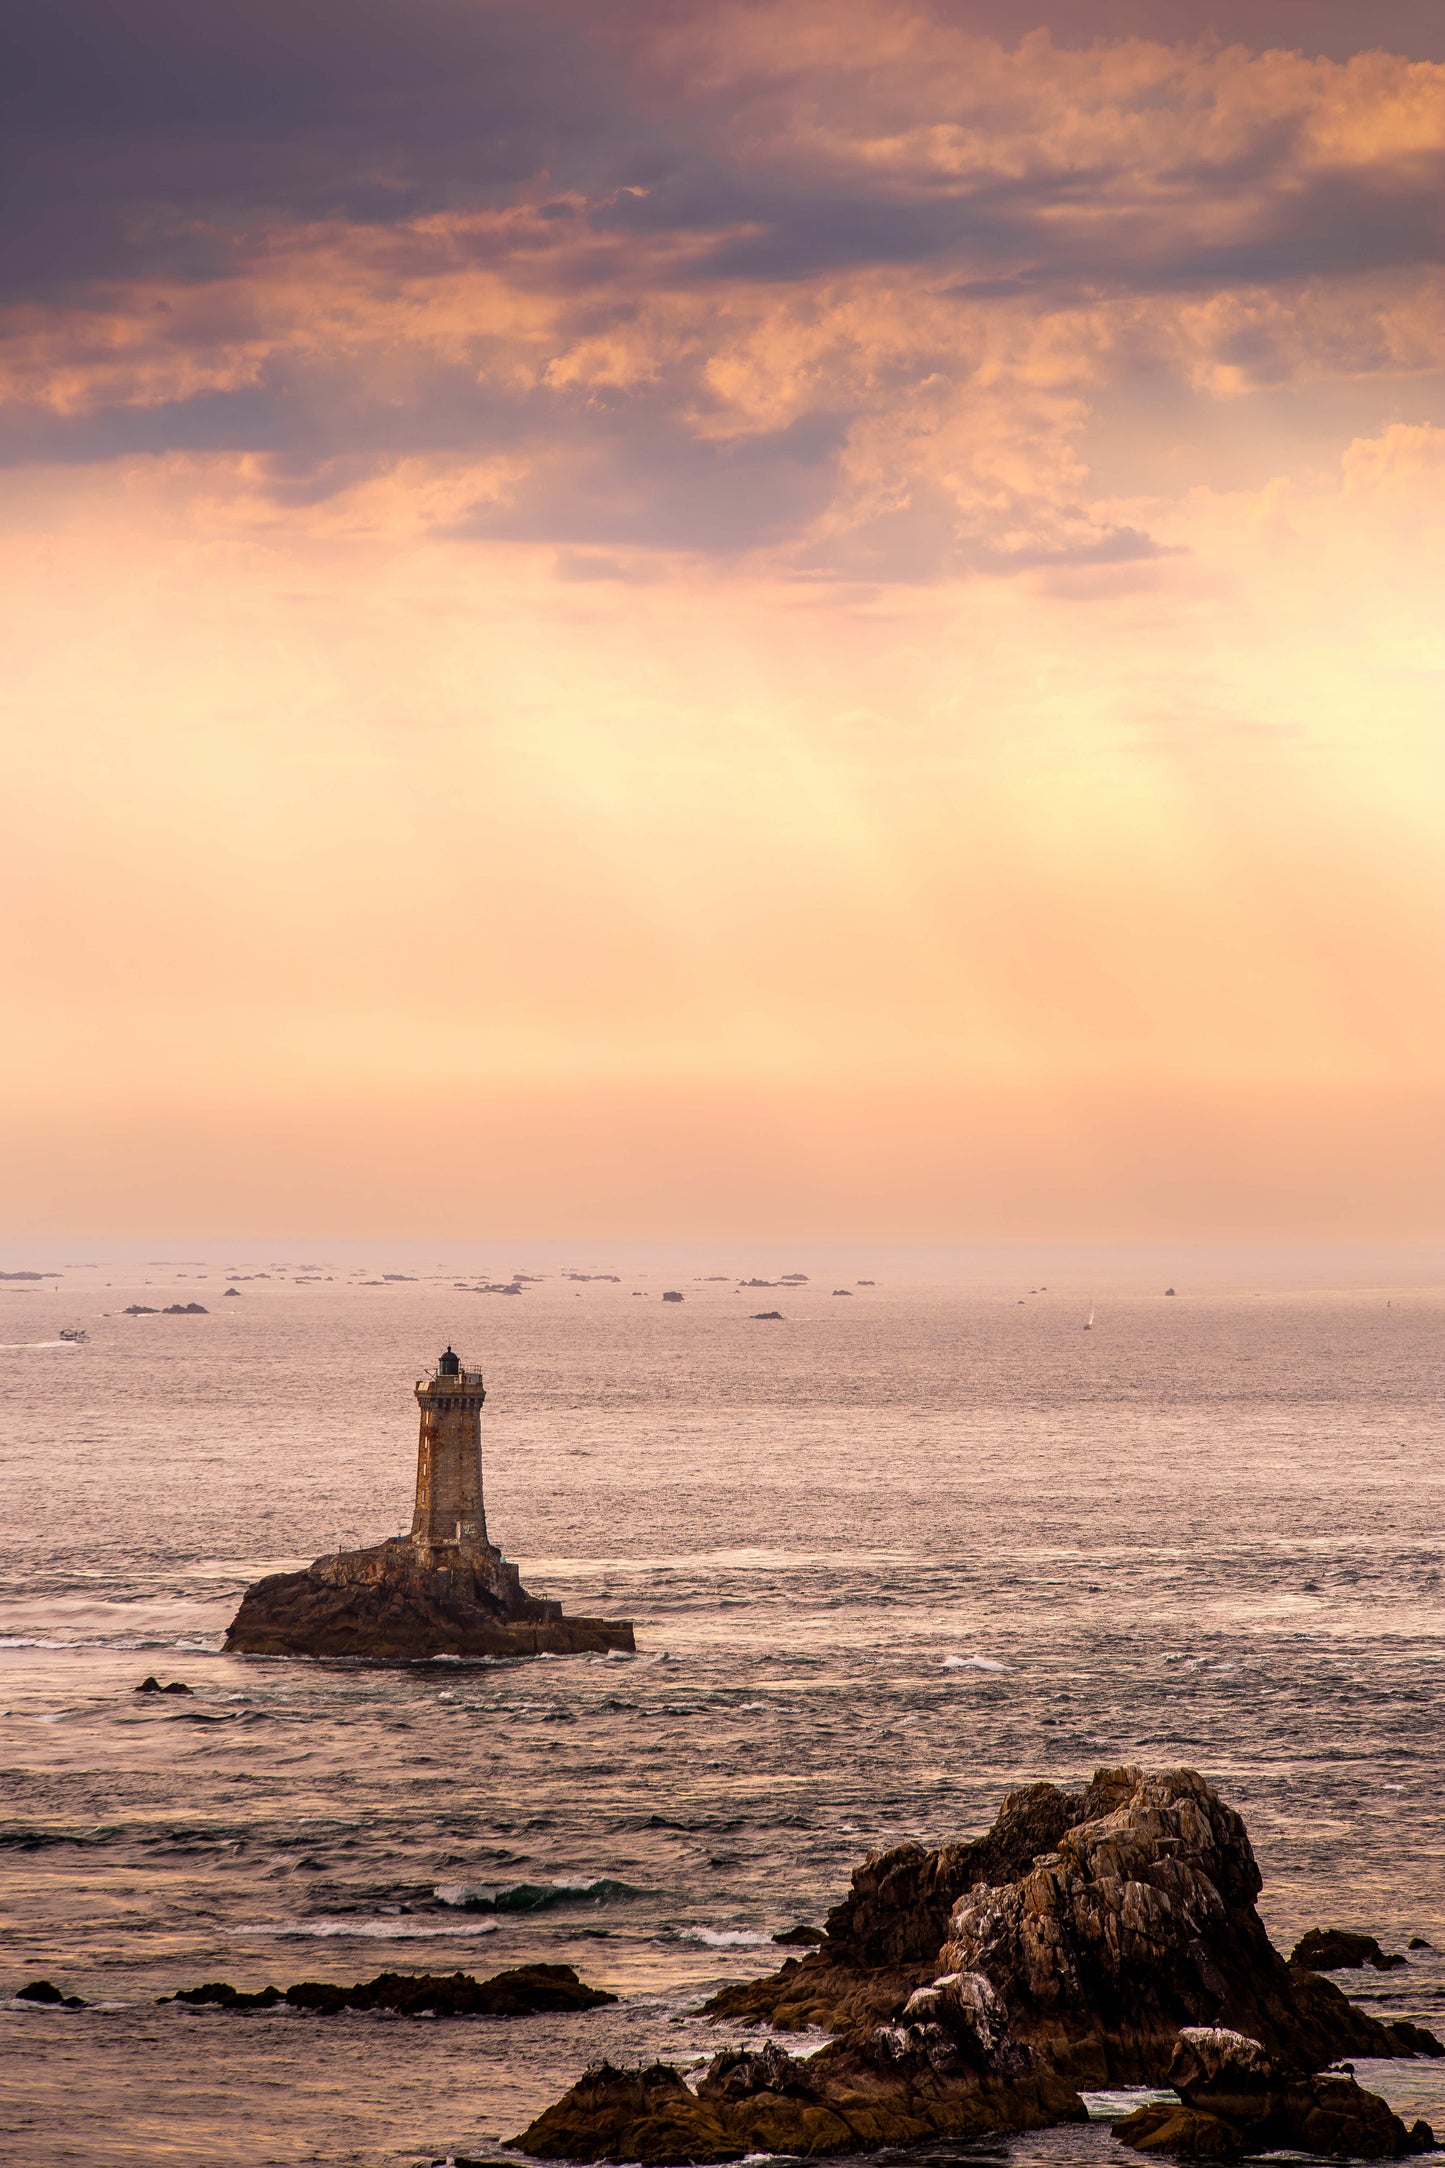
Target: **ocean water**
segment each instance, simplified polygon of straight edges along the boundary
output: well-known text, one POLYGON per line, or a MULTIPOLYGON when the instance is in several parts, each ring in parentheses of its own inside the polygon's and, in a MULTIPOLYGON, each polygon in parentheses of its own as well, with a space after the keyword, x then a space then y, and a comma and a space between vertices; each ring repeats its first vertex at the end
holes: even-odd
MULTIPOLYGON (((597 2056, 697 2061, 738 2036, 695 2015, 715 1986, 774 1966, 773 1933, 823 1915, 867 1849, 978 1832, 1012 1786, 1123 1761, 1199 1767, 1245 1813, 1265 1875, 1264 1916, 1282 1948, 1317 1923, 1430 1941, 1400 1972, 1340 1976, 1371 2008, 1445 2025, 1445 1642, 1440 1371, 1442 1291, 1403 1274, 1376 1286, 1261 1276, 1162 1293, 1162 1274, 1030 1281, 1011 1268, 911 1274, 875 1258, 796 1287, 735 1292, 738 1258, 673 1269, 595 1258, 621 1281, 569 1282, 549 1258, 519 1298, 459 1291, 455 1271, 375 1254, 365 1275, 312 1250, 274 1255, 225 1300, 222 1253, 176 1267, 69 1267, 58 1284, 0 1283, 0 1342, 3 1997, 39 1975, 89 2000, 78 2013, 1 2003, 0 2151, 12 2168, 251 2168, 488 2158, 597 2056), (489 1525, 534 1590, 636 1622, 638 1655, 384 1669, 223 1657, 219 1638, 248 1579, 408 1524, 417 1419, 410 1387, 448 1340, 485 1368, 489 1525), (245 1987, 398 1969, 491 1971, 528 1960, 563 1961, 622 2000, 594 2013, 494 2023, 193 2010, 156 1999, 217 1977, 245 1987), (201 1300, 206 1317, 118 1316, 134 1301, 201 1300), (135 1696, 146 1672, 191 1683, 194 1699, 135 1696)), ((974 2149, 1015 2165, 1131 2159, 1099 2123, 974 2149)), ((1445 2065, 1360 2066, 1403 2112, 1445 2124, 1445 2065)))

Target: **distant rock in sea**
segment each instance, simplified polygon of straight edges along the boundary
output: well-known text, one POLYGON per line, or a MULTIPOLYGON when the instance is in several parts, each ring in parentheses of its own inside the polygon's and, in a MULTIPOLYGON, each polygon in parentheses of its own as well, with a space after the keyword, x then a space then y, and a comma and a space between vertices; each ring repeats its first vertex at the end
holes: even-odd
POLYGON ((127 1316, 158 1315, 156 1307, 138 1304, 133 1304, 126 1307, 121 1314, 127 1316))
POLYGON ((239 1990, 226 1981, 211 1982, 158 2000, 239 2012, 272 2008, 283 2002, 294 2008, 331 2016, 346 2010, 388 2010, 404 2016, 443 2018, 481 2017, 510 2018, 543 2013, 583 2011, 618 2001, 616 1994, 587 1986, 570 1966, 536 1962, 507 1970, 482 1981, 464 1973, 415 1975, 387 1972, 350 1987, 315 1981, 297 1982, 284 1991, 272 1986, 254 1991, 239 1990))
POLYGON ((776 1310, 762 1313, 752 1313, 749 1321, 785 1321, 784 1314, 776 1310))
POLYGON ((233 1286, 227 1288, 222 1299, 234 1299, 239 1298, 240 1290, 233 1286))
POLYGON ((1290 1964, 1319 1972, 1343 1969, 1359 1969, 1367 1965, 1381 1971, 1401 1968, 1408 1962, 1404 1956, 1385 1952, 1376 1938, 1364 1933, 1346 1930, 1310 1929, 1298 1942, 1290 1956, 1290 1964))
POLYGON ((671 1303, 682 1303, 685 1299, 682 1291, 668 1290, 662 1293, 660 1300, 671 1303))
MULTIPOLYGON (((1262 1882, 1241 1817, 1193 1770, 1103 1769, 1078 1793, 1040 1782, 1010 1795, 985 1836, 929 1850, 915 1843, 871 1855, 854 1871, 851 1893, 828 1917, 822 1946, 765 1978, 724 1988, 704 2008, 713 2019, 834 2035, 820 2051, 798 2060, 770 2040, 757 2051, 724 2048, 692 2088, 674 2068, 594 2068, 513 2142, 536 2158, 661 2164, 736 2160, 746 2154, 861 2153, 1086 2119, 1079 2088, 1179 2085, 1188 2117, 1171 2128, 1179 2152, 1230 2159, 1262 2143, 1398 2156, 1430 2142, 1423 2124, 1407 2133, 1382 2100, 1321 2071, 1340 2057, 1445 2055, 1434 2035, 1406 2020, 1383 2022, 1357 2008, 1329 1981, 1280 1957, 1255 1909, 1262 1882)), ((1130 2140, 1145 2151, 1165 2147, 1163 2111, 1147 2110, 1130 2140)))
POLYGON ((234 1653, 410 1661, 440 1656, 569 1654, 634 1649, 633 1629, 629 1621, 565 1616, 559 1603, 533 1596, 523 1588, 517 1570, 487 1538, 483 1496, 479 1418, 486 1395, 480 1372, 467 1369, 449 1347, 431 1377, 415 1384, 420 1416, 415 1509, 411 1533, 369 1547, 323 1555, 302 1571, 268 1576, 249 1587, 227 1632, 226 1651, 234 1653))
POLYGON ((205 1315, 209 1314, 206 1307, 194 1302, 183 1304, 174 1304, 166 1307, 161 1314, 169 1316, 190 1315, 205 1315))
POLYGON ((37 2005, 81 2009, 88 2007, 87 2003, 77 1995, 65 1993, 47 1979, 39 1979, 17 1990, 15 1999, 37 2005))
POLYGON ((854 1290, 846 1288, 836 1288, 831 1292, 835 1296, 842 1296, 852 1298, 854 1290))

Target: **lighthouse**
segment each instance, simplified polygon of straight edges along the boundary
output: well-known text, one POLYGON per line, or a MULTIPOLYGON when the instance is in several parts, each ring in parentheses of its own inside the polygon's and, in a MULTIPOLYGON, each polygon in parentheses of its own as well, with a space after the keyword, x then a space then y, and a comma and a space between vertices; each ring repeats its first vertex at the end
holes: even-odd
POLYGON ((480 1416, 486 1395, 481 1374, 447 1346, 431 1374, 414 1385, 420 1417, 414 1518, 409 1534, 315 1559, 306 1570, 269 1576, 249 1586, 227 1633, 226 1650, 242 1654, 359 1657, 382 1661, 415 1661, 444 1656, 514 1656, 633 1651, 633 1628, 629 1620, 567 1617, 556 1600, 535 1596, 521 1585, 519 1570, 488 1538, 483 1499, 480 1416))
POLYGON ((481 1453, 481 1412, 486 1396, 481 1371, 467 1369, 449 1345, 429 1378, 417 1381, 414 1391, 420 1410, 415 1509, 411 1533, 412 1545, 429 1552, 490 1548, 485 1521, 481 1453))

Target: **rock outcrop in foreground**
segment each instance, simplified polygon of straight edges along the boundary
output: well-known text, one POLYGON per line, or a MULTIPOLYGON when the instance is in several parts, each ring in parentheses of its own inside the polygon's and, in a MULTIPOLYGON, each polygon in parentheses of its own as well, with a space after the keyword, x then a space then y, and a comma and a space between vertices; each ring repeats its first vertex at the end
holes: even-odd
POLYGON ((1294 2070, 1266 2055, 1257 2041, 1223 2028, 1189 2028, 1181 2032, 1168 2079, 1180 2095, 1180 2105, 1150 2103, 1114 2125, 1114 2137, 1137 2150, 1182 2158, 1228 2161, 1282 2150, 1358 2160, 1394 2159, 1435 2150, 1434 2133, 1423 2121, 1408 2130, 1382 2099, 1360 2088, 1351 2074, 1316 2075, 1294 2070))
POLYGON ((443 1553, 400 1537, 369 1548, 324 1555, 302 1571, 269 1576, 248 1588, 226 1636, 226 1652, 279 1656, 362 1657, 385 1661, 417 1660, 440 1655, 516 1656, 633 1650, 635 1643, 630 1622, 565 1616, 559 1604, 531 1596, 521 1585, 517 1569, 488 1543, 452 1547, 443 1553))
MULTIPOLYGON (((1194 1771, 1145 1775, 1133 1768, 1102 1771, 1078 1794, 1041 1784, 1011 1795, 985 1837, 931 1851, 912 1845, 866 1859, 817 1950, 764 1979, 726 1989, 706 2006, 710 2016, 792 2030, 821 2026, 836 2038, 805 2061, 770 2043, 757 2052, 724 2050, 692 2089, 674 2068, 592 2070, 515 2142, 535 2157, 660 2163, 731 2161, 751 2152, 839 2153, 1083 2118, 1079 2086, 1168 2085, 1182 2031, 1203 2027, 1246 2035, 1272 2072, 1296 2074, 1299 2084, 1341 2056, 1445 2054, 1431 2033, 1402 2020, 1387 2025, 1358 2011, 1332 1983, 1276 1953, 1254 1907, 1262 1883, 1243 1822, 1194 1771)), ((1394 2144, 1395 2118, 1359 2090, 1343 2120, 1356 2135, 1382 2112, 1394 2144)))

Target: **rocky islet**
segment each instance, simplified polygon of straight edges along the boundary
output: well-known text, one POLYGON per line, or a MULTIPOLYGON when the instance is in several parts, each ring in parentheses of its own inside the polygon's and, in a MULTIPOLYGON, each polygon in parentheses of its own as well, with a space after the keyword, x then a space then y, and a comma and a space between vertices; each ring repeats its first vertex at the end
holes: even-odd
POLYGON ((672 2066, 594 2068, 514 2141, 534 2157, 662 2164, 728 2161, 761 2151, 825 2156, 1083 2119, 1081 2088, 1193 2086, 1172 2114, 1135 2123, 1131 2143, 1188 2157, 1237 2158, 1258 2132, 1310 2131, 1310 2143, 1374 2159, 1424 2150, 1434 2142, 1424 2125, 1409 2133, 1378 2098, 1326 2069, 1343 2056, 1445 2055, 1435 2035, 1405 2020, 1381 2021, 1356 2008, 1333 1982, 1276 1952, 1255 1909, 1262 1881, 1242 1819, 1197 1772, 1102 1769, 1082 1792, 1039 1783, 1009 1796, 991 1830, 968 1844, 902 1847, 864 1860, 816 1949, 764 1978, 725 1989, 706 2006, 712 2018, 834 2035, 816 2055, 790 2057, 779 2043, 722 2050, 693 2086, 672 2066), (1244 2109, 1225 2114, 1244 2064, 1253 2071, 1244 2109))

